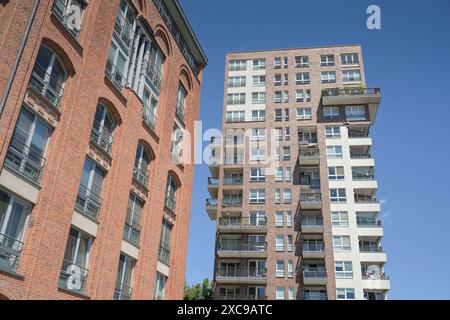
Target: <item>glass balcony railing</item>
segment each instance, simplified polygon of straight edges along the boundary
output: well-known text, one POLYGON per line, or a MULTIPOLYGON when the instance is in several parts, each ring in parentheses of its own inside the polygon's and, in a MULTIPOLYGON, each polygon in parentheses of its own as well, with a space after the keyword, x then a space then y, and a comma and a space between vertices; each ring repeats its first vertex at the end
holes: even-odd
POLYGON ((225 207, 241 207, 242 205, 242 198, 225 198, 223 199, 222 200, 222 206, 225 207))
POLYGON ((228 294, 226 295, 220 294, 218 295, 214 295, 214 299, 217 300, 229 300, 233 301, 234 300, 266 300, 267 298, 264 294, 264 296, 253 295, 243 294, 228 294))
POLYGON ((304 279, 313 280, 319 280, 326 279, 327 277, 327 273, 326 269, 304 269, 303 272, 303 277, 304 279))
POLYGON ((244 251, 261 252, 265 252, 267 247, 266 242, 253 242, 229 241, 225 241, 223 240, 218 242, 218 250, 225 251, 244 251))
POLYGON ((0 233, 0 268, 8 271, 15 272, 18 266, 19 260, 20 259, 23 247, 23 243, 15 239, 4 234, 0 233))
POLYGON ((378 203, 378 201, 374 196, 368 195, 354 194, 354 197, 355 203, 378 203))
POLYGON ((223 179, 223 184, 226 185, 242 185, 243 183, 243 177, 241 176, 224 176, 223 179))
POLYGON ((310 216, 306 217, 302 217, 301 220, 301 226, 304 227, 323 227, 323 217, 321 216, 310 216))
POLYGON ((381 91, 380 88, 374 88, 354 87, 348 87, 344 88, 338 88, 326 89, 322 90, 322 96, 333 96, 364 95, 380 95, 381 91))
POLYGON ((359 153, 351 152, 350 155, 351 159, 369 159, 371 158, 371 154, 369 153, 359 153))
POLYGON ((46 69, 41 66, 36 62, 33 68, 32 74, 29 85, 38 92, 54 107, 59 109, 64 90, 63 89, 61 81, 49 74, 46 69))
POLYGON ((367 132, 361 132, 349 130, 348 133, 348 137, 351 138, 367 138, 369 137, 369 133, 367 132))
POLYGON ((230 216, 228 217, 220 217, 219 220, 219 227, 221 226, 232 227, 266 227, 267 225, 267 218, 265 217, 255 217, 249 216, 245 217, 241 216, 237 217, 230 216))
POLYGON ((132 289, 131 287, 121 283, 116 283, 116 286, 114 292, 114 300, 131 300, 132 294, 132 289))
POLYGON ((299 158, 305 160, 315 160, 320 159, 320 156, 319 149, 318 149, 303 148, 299 149, 299 158))
POLYGON ((302 245, 302 251, 305 252, 322 252, 326 249, 323 247, 325 247, 323 242, 303 242, 302 245))
POLYGON ((96 121, 94 121, 94 124, 91 130, 91 134, 90 137, 92 142, 93 142, 109 155, 111 155, 112 149, 113 137, 111 132, 110 132, 96 121))
POLYGON ((313 179, 309 177, 305 176, 304 177, 300 177, 300 185, 307 186, 308 186, 312 189, 320 189, 320 179, 313 179))
POLYGON ((98 217, 101 205, 101 197, 91 190, 84 186, 80 185, 76 201, 75 208, 77 211, 94 220, 94 221, 98 221, 98 217))
POLYGON ((67 260, 63 260, 63 264, 62 266, 58 283, 59 288, 65 289, 71 291, 82 294, 85 290, 88 273, 88 270, 85 268, 77 265, 72 262, 67 260))
POLYGON ((266 268, 255 268, 227 267, 219 267, 216 271, 216 277, 227 278, 255 278, 262 279, 266 278, 266 268))
POLYGON ((34 182, 39 184, 40 182, 46 159, 38 152, 34 151, 23 143, 19 138, 12 137, 6 156, 5 161, 5 165, 21 174, 34 182))
POLYGON ((218 186, 219 184, 219 179, 214 177, 208 177, 207 180, 207 184, 210 186, 218 186))
POLYGON ((381 227, 381 220, 371 217, 365 217, 357 216, 356 218, 358 227, 381 227))
POLYGON ((301 202, 310 203, 314 203, 321 202, 321 193, 317 192, 317 193, 312 192, 314 193, 301 193, 300 196, 300 200, 301 202))
POLYGON ((359 243, 359 248, 360 252, 368 252, 366 253, 375 252, 383 252, 382 249, 382 248, 379 244, 374 242, 375 243, 359 243))
POLYGON ((352 179, 355 180, 370 181, 375 179, 375 177, 373 173, 367 172, 366 173, 360 172, 352 172, 352 179))
POLYGON ((315 292, 311 292, 305 291, 303 295, 304 300, 327 300, 327 295, 325 291, 315 292))
POLYGON ((207 199, 206 200, 206 207, 209 208, 214 208, 216 209, 218 205, 218 201, 217 199, 209 198, 207 199))

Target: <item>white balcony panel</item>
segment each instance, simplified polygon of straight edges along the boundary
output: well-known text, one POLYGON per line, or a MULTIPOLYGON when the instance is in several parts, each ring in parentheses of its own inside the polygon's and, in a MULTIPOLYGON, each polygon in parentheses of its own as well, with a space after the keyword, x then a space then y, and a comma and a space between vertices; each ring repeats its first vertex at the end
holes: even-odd
POLYGON ((387 257, 386 253, 382 252, 360 252, 360 261, 363 262, 372 262, 376 263, 378 262, 382 263, 383 262, 387 262, 387 257))
POLYGON ((390 280, 384 279, 369 279, 365 280, 362 280, 362 285, 363 289, 380 290, 390 290, 390 280))

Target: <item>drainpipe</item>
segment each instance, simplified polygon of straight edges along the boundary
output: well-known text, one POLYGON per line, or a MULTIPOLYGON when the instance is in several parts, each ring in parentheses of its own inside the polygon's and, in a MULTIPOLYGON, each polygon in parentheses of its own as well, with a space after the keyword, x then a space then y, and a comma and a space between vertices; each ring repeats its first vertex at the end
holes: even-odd
POLYGON ((16 74, 21 57, 23 53, 26 42, 28 38, 33 21, 35 17, 36 13, 40 0, 35 0, 31 15, 28 20, 24 35, 21 41, 19 49, 11 72, 1 98, 0 103, 0 117, 2 113, 11 89, 14 78, 16 74))

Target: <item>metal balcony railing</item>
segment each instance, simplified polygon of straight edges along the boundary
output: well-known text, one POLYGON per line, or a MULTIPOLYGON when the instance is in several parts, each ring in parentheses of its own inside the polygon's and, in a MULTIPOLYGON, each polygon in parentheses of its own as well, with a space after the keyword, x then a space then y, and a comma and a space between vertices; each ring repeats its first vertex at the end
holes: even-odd
POLYGON ((29 85, 38 92, 52 105, 56 108, 60 108, 60 104, 63 94, 63 84, 46 71, 47 70, 41 66, 36 62, 34 66, 29 85))
POLYGON ((336 88, 326 89, 322 90, 322 96, 339 96, 358 95, 379 95, 381 92, 380 88, 374 88, 354 87, 348 87, 344 88, 336 88))
POLYGON ((155 130, 157 121, 157 119, 155 115, 152 111, 148 106, 144 105, 143 110, 142 118, 145 124, 151 128, 149 129, 155 130))
POLYGON ((224 176, 223 180, 223 184, 226 185, 242 185, 243 183, 243 177, 241 176, 224 176))
POLYGON ((250 295, 244 294, 230 294, 226 295, 214 295, 215 300, 265 300, 268 298, 265 296, 250 295))
POLYGON ((216 277, 231 278, 262 278, 262 279, 266 278, 266 268, 251 268, 239 267, 219 267, 216 271, 216 277))
POLYGON ((116 285, 114 292, 114 300, 131 300, 132 294, 132 287, 118 282, 116 285))
POLYGON ((176 114, 179 119, 183 122, 184 122, 185 116, 185 109, 183 101, 177 100, 176 110, 176 114))
POLYGON ((4 269, 13 272, 15 272, 18 266, 23 247, 23 243, 11 237, 4 234, 0 233, 0 269, 4 269))
POLYGON ((94 124, 91 130, 91 134, 90 137, 92 142, 93 142, 109 155, 111 155, 112 149, 113 137, 111 132, 110 132, 102 126, 99 122, 95 121, 94 120, 94 124))
POLYGON ((131 215, 132 217, 132 213, 130 209, 128 209, 123 232, 123 239, 126 240, 136 246, 139 246, 141 227, 139 223, 130 218, 131 215))
POLYGON ((206 207, 209 208, 217 208, 218 204, 218 200, 217 199, 209 198, 207 199, 206 200, 206 207))
POLYGON ((268 218, 264 217, 238 216, 240 217, 220 217, 219 220, 219 226, 240 227, 266 227, 267 225, 267 219, 268 218))
POLYGON ((153 59, 148 62, 148 64, 146 70, 146 78, 152 85, 156 90, 158 94, 161 92, 162 85, 163 81, 163 76, 161 70, 158 66, 153 59))
POLYGON ((18 172, 26 177, 30 179, 34 182, 39 184, 40 182, 46 159, 38 152, 34 151, 23 143, 21 140, 13 136, 11 140, 5 160, 5 164, 12 169, 18 172))
POLYGON ((355 203, 376 203, 379 201, 373 196, 367 195, 355 194, 354 197, 355 203))
POLYGON ((214 177, 208 177, 207 180, 207 184, 211 186, 218 186, 219 184, 219 179, 214 177))
POLYGON ((77 198, 76 200, 75 209, 81 213, 94 220, 94 221, 98 221, 98 217, 101 205, 101 197, 91 190, 84 186, 80 184, 77 198))
POLYGON ((301 193, 300 196, 300 201, 303 202, 313 202, 311 203, 317 202, 321 202, 321 193, 317 193, 319 192, 315 193, 301 193))
POLYGON ((327 277, 327 273, 326 269, 304 269, 303 272, 303 277, 304 279, 313 280, 319 280, 326 279, 327 277))
POLYGON ((223 240, 218 242, 218 250, 227 251, 242 251, 261 252, 265 252, 267 246, 266 242, 253 242, 231 241, 225 241, 223 240))
POLYGON ((302 242, 302 251, 305 252, 323 252, 325 249, 324 243, 322 242, 302 242))
POLYGON ((71 8, 68 7, 63 0, 55 0, 52 9, 52 11, 54 15, 61 23, 74 38, 78 39, 80 34, 80 30, 79 27, 81 26, 77 26, 77 21, 74 22, 73 19, 71 8))
POLYGON ((311 216, 307 217, 302 217, 301 220, 301 226, 304 227, 323 227, 323 217, 321 216, 311 216))
POLYGON ((359 173, 353 172, 352 175, 353 180, 369 180, 374 180, 375 177, 374 174, 368 173, 359 173))
POLYGON ((134 32, 132 24, 119 12, 117 12, 115 21, 115 25, 114 30, 117 36, 121 41, 124 47, 128 50, 129 50, 131 45, 134 34, 134 32))
POLYGON ((242 198, 224 198, 226 199, 222 199, 222 206, 225 207, 241 207, 242 205, 242 198))
POLYGON ((348 137, 351 138, 367 138, 369 137, 369 133, 367 132, 363 132, 353 131, 349 130, 348 133, 348 137))
POLYGON ((175 193, 171 192, 167 192, 166 194, 165 201, 165 206, 173 212, 175 212, 176 204, 176 198, 175 193))
POLYGON ((307 160, 308 159, 319 159, 320 157, 319 149, 318 149, 303 148, 299 149, 299 158, 307 160))
POLYGON ((122 73, 114 64, 111 60, 108 60, 106 66, 105 70, 105 74, 107 77, 114 85, 119 91, 122 90, 123 87, 125 83, 125 79, 122 73))
POLYGON ((168 266, 170 265, 170 247, 162 243, 161 243, 159 247, 158 260, 164 264, 168 266))
POLYGON ((138 167, 134 167, 133 174, 133 178, 139 183, 146 188, 148 187, 149 177, 149 170, 141 166, 138 167))
POLYGON ((374 218, 369 217, 365 217, 357 216, 356 218, 358 227, 381 227, 381 220, 374 218))
POLYGON ((85 291, 86 283, 88 275, 88 269, 85 268, 71 262, 73 261, 63 260, 63 264, 60 273, 58 284, 59 288, 65 289, 79 293, 83 293, 85 291))

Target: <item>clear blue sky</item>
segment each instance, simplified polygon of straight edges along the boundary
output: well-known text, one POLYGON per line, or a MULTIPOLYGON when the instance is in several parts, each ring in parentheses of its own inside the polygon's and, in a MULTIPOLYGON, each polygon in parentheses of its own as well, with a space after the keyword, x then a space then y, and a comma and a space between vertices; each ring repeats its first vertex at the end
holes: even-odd
MULTIPOLYGON (((376 161, 376 175, 379 183, 378 198, 383 200, 382 210, 385 235, 382 246, 388 253, 386 272, 391 278, 390 299, 437 299, 450 298, 450 145, 450 0, 408 1, 347 0, 343 1, 294 0, 290 1, 232 0, 223 1, 203 0, 180 0, 181 4, 209 59, 209 63, 204 74, 200 116, 204 128, 221 128, 225 53, 228 51, 283 48, 354 43, 362 45, 367 85, 382 87, 382 98, 375 125, 371 131, 374 143, 372 150, 376 161), (366 26, 366 9, 371 3, 381 6, 382 30, 368 30, 366 26)), ((196 165, 186 277, 189 284, 213 275, 215 224, 207 217, 204 204, 207 197, 206 181, 209 171, 207 165, 196 165)))

